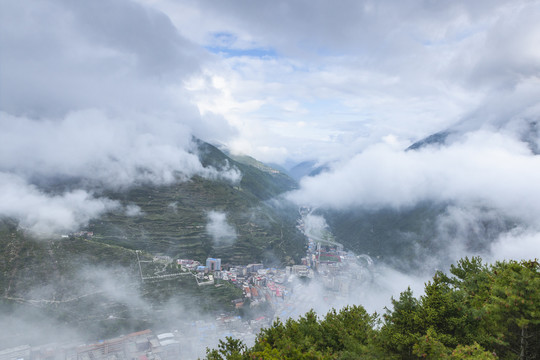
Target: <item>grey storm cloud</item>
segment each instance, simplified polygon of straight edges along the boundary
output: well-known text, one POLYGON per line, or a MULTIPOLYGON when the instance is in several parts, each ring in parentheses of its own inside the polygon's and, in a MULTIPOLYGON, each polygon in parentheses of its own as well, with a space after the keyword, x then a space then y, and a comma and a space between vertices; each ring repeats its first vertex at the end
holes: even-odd
POLYGON ((2 84, 0 90, 3 96, 0 104, 3 110, 13 114, 40 117, 51 115, 62 115, 71 110, 92 107, 120 108, 125 107, 137 108, 141 110, 164 107, 168 110, 175 105, 176 99, 162 88, 176 84, 198 70, 205 57, 204 52, 184 38, 178 33, 164 14, 129 1, 106 1, 86 2, 52 1, 42 0, 28 6, 24 2, 3 2, 1 20, 6 30, 0 35, 2 84))
POLYGON ((119 1, 99 0, 90 2, 82 2, 62 1, 62 4, 68 8, 77 19, 76 24, 89 39, 131 56, 135 57, 136 65, 145 74, 152 76, 173 76, 171 79, 161 79, 175 82, 174 74, 182 76, 198 69, 203 53, 201 49, 180 35, 178 31, 165 14, 142 6, 132 1, 119 1))

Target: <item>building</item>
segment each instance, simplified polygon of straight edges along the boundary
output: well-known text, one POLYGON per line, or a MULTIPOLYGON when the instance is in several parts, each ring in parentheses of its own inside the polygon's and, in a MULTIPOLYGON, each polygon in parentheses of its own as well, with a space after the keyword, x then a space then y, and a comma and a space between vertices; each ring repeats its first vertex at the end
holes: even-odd
POLYGON ((259 270, 264 268, 263 264, 259 264, 261 263, 257 264, 251 264, 247 265, 247 272, 250 273, 255 273, 259 270))
POLYGON ((0 359, 3 360, 30 360, 31 350, 31 349, 30 345, 24 345, 18 347, 6 349, 0 351, 0 359))
POLYGON ((177 259, 177 264, 180 265, 192 265, 194 262, 194 260, 190 259, 177 259))
POLYGON ((303 265, 294 265, 292 266, 292 270, 291 272, 296 275, 302 277, 306 277, 310 274, 309 273, 307 266, 303 265))
POLYGON ((221 269, 221 259, 213 258, 207 258, 206 261, 206 268, 211 272, 216 271, 220 271, 221 269))
POLYGON ((172 262, 173 260, 170 256, 162 255, 155 255, 153 259, 154 262, 167 263, 167 264, 172 262))

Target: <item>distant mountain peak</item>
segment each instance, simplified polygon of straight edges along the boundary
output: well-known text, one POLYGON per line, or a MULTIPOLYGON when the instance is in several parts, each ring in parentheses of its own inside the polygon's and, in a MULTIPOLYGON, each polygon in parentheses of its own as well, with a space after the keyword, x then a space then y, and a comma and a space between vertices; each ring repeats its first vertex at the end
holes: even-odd
MULTIPOLYGON (((540 155, 540 127, 537 120, 525 119, 517 119, 519 120, 510 121, 504 124, 505 125, 499 124, 497 125, 491 124, 492 129, 509 132, 519 140, 527 144, 531 152, 535 155, 540 155)), ((455 126, 449 129, 434 133, 414 143, 404 150, 406 151, 422 149, 428 146, 444 146, 448 145, 458 138, 468 133, 476 131, 481 129, 481 127, 466 128, 461 122, 459 126, 455 126)))
POLYGON ((438 132, 427 137, 421 140, 414 143, 405 150, 407 151, 416 150, 432 145, 445 145, 447 140, 450 135, 455 133, 454 131, 447 130, 438 132))

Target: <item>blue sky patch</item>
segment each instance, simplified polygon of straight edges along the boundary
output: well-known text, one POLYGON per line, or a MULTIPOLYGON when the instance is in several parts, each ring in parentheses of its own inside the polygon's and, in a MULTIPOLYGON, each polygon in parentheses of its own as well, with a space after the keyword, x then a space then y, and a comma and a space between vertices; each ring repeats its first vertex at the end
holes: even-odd
POLYGON ((232 57, 242 57, 240 56, 257 57, 261 58, 264 57, 277 57, 277 53, 274 49, 256 48, 242 49, 222 47, 213 46, 205 47, 205 48, 212 53, 218 54, 227 58, 232 57))
POLYGON ((243 56, 263 58, 264 57, 277 57, 277 53, 274 49, 261 47, 242 48, 235 46, 238 41, 238 38, 235 34, 227 32, 217 32, 212 35, 211 45, 204 47, 211 52, 217 54, 226 58, 243 56))

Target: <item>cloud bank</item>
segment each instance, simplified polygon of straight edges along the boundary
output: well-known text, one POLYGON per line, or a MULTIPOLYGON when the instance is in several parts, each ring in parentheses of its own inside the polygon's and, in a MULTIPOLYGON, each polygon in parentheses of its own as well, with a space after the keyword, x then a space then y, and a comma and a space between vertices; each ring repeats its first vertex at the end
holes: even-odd
POLYGON ((513 249, 513 255, 517 254, 517 243, 525 245, 519 253, 525 258, 540 256, 540 244, 534 241, 540 231, 540 192, 537 185, 540 180, 540 157, 532 153, 529 144, 516 137, 513 131, 514 125, 503 128, 485 128, 464 134, 448 145, 432 145, 413 151, 405 151, 387 144, 374 145, 350 159, 334 165, 332 170, 315 177, 306 178, 301 181, 301 189, 288 195, 290 199, 300 204, 309 204, 322 208, 339 210, 391 208, 404 211, 423 202, 432 202, 452 205, 439 219, 439 235, 455 248, 456 258, 466 254, 465 250, 459 251, 460 241, 466 234, 453 231, 451 236, 445 234, 445 228, 461 229, 465 232, 474 231, 476 225, 490 219, 497 221, 510 220, 525 227, 519 231, 502 234, 492 249, 495 257, 510 256, 510 252, 502 251, 507 246, 513 249))
POLYGON ((496 117, 508 119, 524 108, 537 104, 539 88, 538 78, 540 59, 537 45, 540 34, 538 1, 450 2, 428 3, 418 0, 379 2, 368 1, 344 1, 337 4, 322 1, 276 2, 262 6, 235 1, 187 3, 167 0, 141 1, 169 13, 173 22, 192 41, 202 45, 222 59, 219 63, 210 63, 191 82, 192 97, 201 111, 217 111, 239 128, 241 137, 230 142, 231 147, 267 161, 302 160, 333 160, 354 155, 391 134, 402 140, 411 142, 460 122, 482 123, 496 117))
POLYGON ((120 203, 104 198, 99 198, 84 190, 74 190, 58 195, 46 195, 35 186, 27 183, 24 179, 10 174, 0 173, 0 215, 16 218, 20 221, 20 225, 38 235, 51 235, 57 231, 70 231, 107 211, 111 211, 120 207, 120 203))
POLYGON ((539 195, 536 184, 540 177, 540 172, 537 171, 540 160, 537 156, 533 156, 526 144, 496 132, 483 130, 468 134, 461 140, 449 146, 426 147, 417 151, 405 151, 383 144, 374 146, 348 160, 336 165, 333 171, 315 177, 303 179, 302 190, 292 194, 291 198, 299 202, 311 202, 315 205, 336 208, 345 208, 355 206, 375 207, 390 206, 395 208, 410 206, 425 200, 449 201, 485 203, 505 210, 516 215, 526 216, 531 208, 537 213, 540 209, 534 201, 525 202, 526 199, 536 199, 539 195))
MULTIPOLYGON (((425 196, 409 189, 407 182, 428 182, 428 193, 441 190, 430 178, 442 178, 445 170, 423 165, 431 160, 427 154, 402 156, 382 148, 392 139, 398 149, 442 129, 495 132, 513 119, 535 120, 539 117, 540 71, 538 1, 456 2, 431 4, 416 0, 375 3, 371 1, 346 1, 333 5, 322 1, 296 2, 279 1, 261 6, 232 0, 219 2, 101 0, 86 4, 57 0, 41 0, 29 7, 23 2, 4 2, 1 10, 0 55, 0 122, 4 131, 0 136, 0 171, 21 177, 30 183, 52 176, 80 177, 118 187, 141 182, 167 183, 178 177, 188 178, 194 175, 238 179, 238 174, 202 168, 192 150, 191 135, 226 144, 235 152, 244 152, 264 161, 282 162, 308 160, 350 162, 350 176, 361 177, 358 167, 362 162, 398 160, 427 174, 409 176, 394 205, 413 202, 425 196)), ((442 153, 441 161, 457 161, 458 151, 475 151, 480 142, 442 153)), ((446 197, 466 195, 462 175, 453 189, 446 189, 446 197)), ((382 168, 380 176, 392 175, 392 170, 382 168)), ((471 183, 469 193, 483 187, 471 183)), ((355 201, 345 198, 343 206, 355 201)))
POLYGON ((204 168, 198 159, 196 146, 192 142, 193 135, 210 140, 216 137, 226 138, 235 133, 223 117, 209 112, 203 116, 187 98, 184 82, 200 70, 209 57, 206 51, 182 36, 164 13, 131 1, 100 1, 76 4, 68 1, 42 0, 30 6, 17 2, 3 2, 1 14, 0 57, 0 128, 0 174, 3 201, 0 216, 16 217, 27 228, 41 233, 76 229, 102 213, 118 207, 116 203, 93 194, 88 189, 123 189, 141 183, 165 184, 180 180, 186 180, 195 175, 235 182, 242 177, 238 170, 226 166, 222 169, 204 168), (45 192, 40 186, 69 181, 72 189, 53 193, 45 192))

